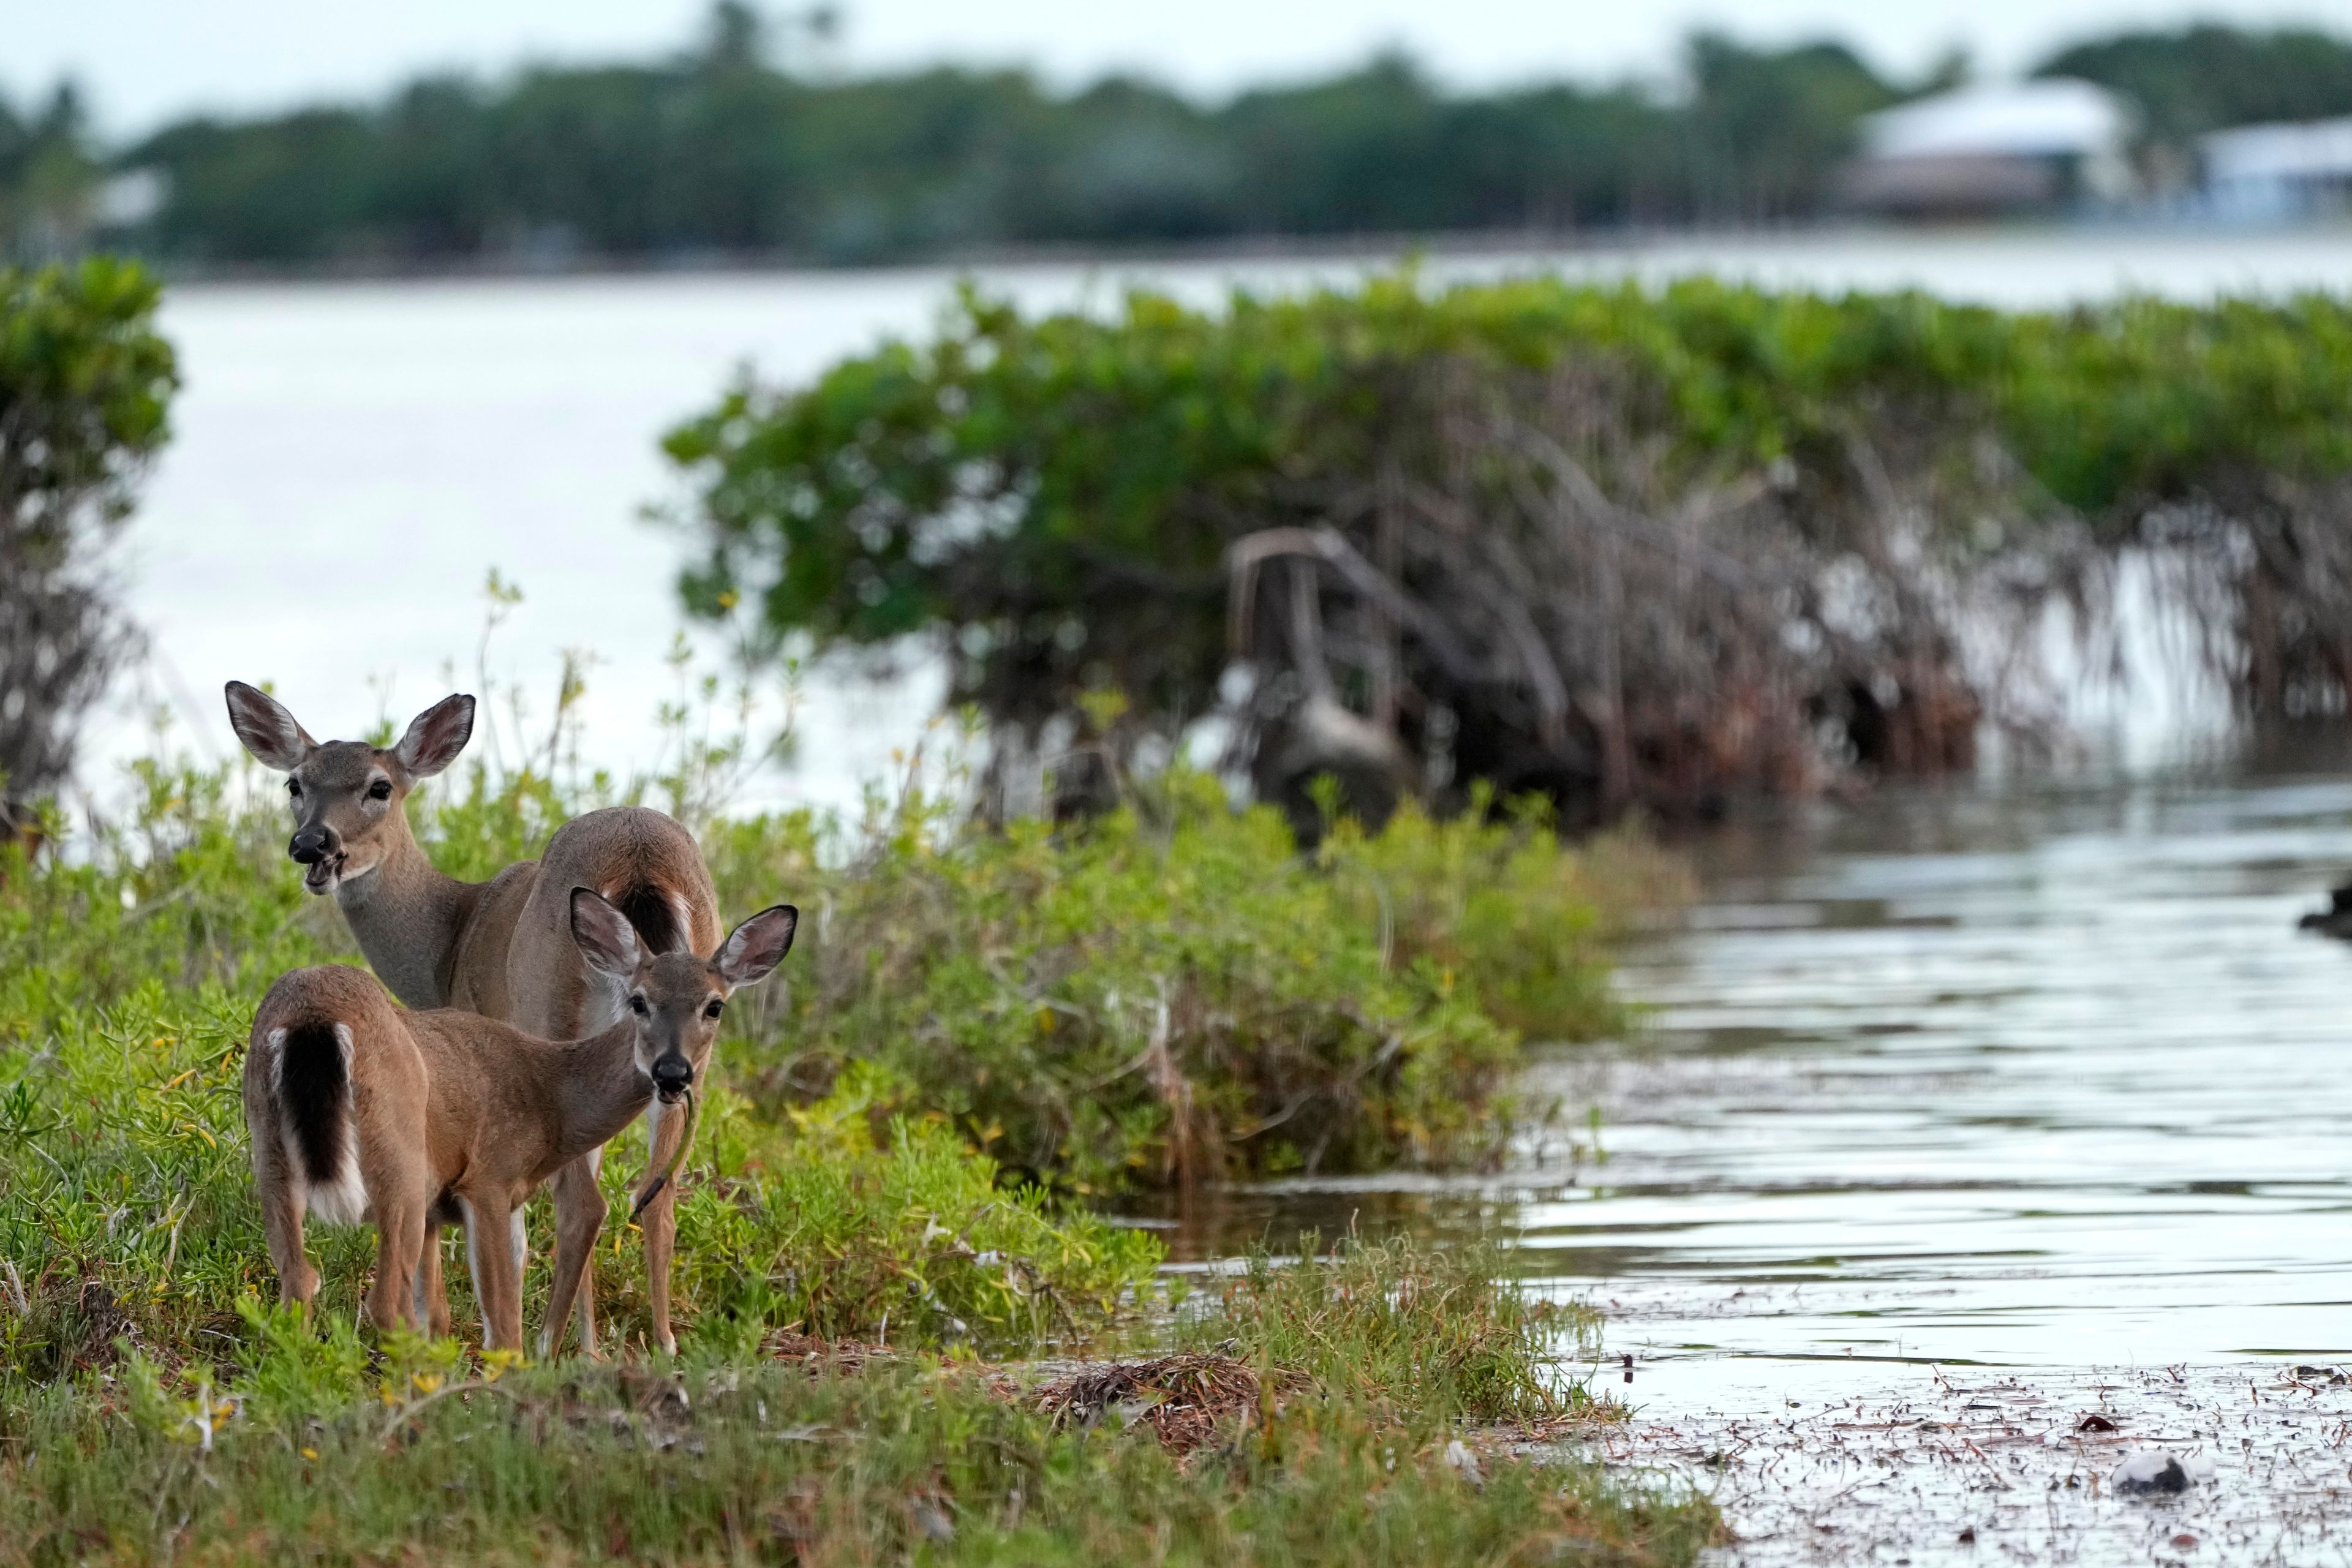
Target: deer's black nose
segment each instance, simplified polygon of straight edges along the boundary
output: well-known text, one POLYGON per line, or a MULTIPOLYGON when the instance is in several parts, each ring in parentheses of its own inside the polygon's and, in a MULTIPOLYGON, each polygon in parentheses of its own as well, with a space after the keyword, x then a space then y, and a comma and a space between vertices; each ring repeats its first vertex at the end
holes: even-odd
POLYGON ((650 1071, 656 1089, 666 1100, 674 1100, 692 1084, 695 1076, 693 1067, 683 1056, 672 1054, 658 1058, 652 1065, 650 1071))
POLYGON ((299 863, 307 865, 315 863, 336 852, 339 847, 337 835, 332 829, 322 825, 316 825, 301 828, 292 837, 289 851, 290 858, 299 863))

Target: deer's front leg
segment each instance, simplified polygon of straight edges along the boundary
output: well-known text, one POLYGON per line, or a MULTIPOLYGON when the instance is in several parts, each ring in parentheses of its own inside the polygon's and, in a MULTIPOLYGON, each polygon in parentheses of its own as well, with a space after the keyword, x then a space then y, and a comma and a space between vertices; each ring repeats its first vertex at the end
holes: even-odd
POLYGON ((485 1349, 522 1349, 520 1286, 511 1243, 512 1199, 504 1191, 490 1191, 463 1198, 468 1260, 482 1310, 485 1349))
POLYGON ((598 1357, 594 1301, 593 1229, 590 1230, 590 1244, 576 1259, 577 1276, 570 1294, 564 1289, 563 1234, 566 1224, 585 1225, 584 1215, 593 1211, 600 1226, 606 1204, 598 1180, 603 1150, 593 1150, 559 1169, 552 1181, 552 1195, 558 1221, 557 1296, 551 1296, 543 1340, 551 1345, 561 1337, 561 1314, 564 1305, 576 1302, 581 1353, 593 1360, 598 1357))
MULTIPOLYGON (((560 1343, 565 1318, 586 1280, 596 1241, 605 1216, 605 1203, 600 1188, 593 1182, 566 1184, 558 1177, 555 1197, 557 1237, 551 1291, 539 1345, 542 1360, 551 1355, 560 1343)), ((582 1308, 583 1353, 593 1356, 593 1318, 584 1297, 578 1297, 582 1308)))
POLYGON ((685 1152, 679 1145, 691 1131, 691 1121, 682 1106, 666 1105, 657 1099, 647 1110, 650 1160, 646 1180, 649 1184, 675 1166, 676 1172, 643 1208, 641 1221, 645 1240, 654 1342, 665 1353, 675 1354, 677 1347, 670 1317, 670 1272, 674 1249, 678 1175, 683 1175, 685 1152))

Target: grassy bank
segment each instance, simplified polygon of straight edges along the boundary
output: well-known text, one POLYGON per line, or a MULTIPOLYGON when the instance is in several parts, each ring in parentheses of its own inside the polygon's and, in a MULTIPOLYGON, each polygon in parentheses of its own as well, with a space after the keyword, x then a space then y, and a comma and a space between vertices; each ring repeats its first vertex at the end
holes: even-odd
POLYGON ((787 1354, 693 1356, 677 1368, 464 1370, 425 1344, 399 1343, 373 1364, 343 1327, 326 1333, 256 1310, 225 1364, 171 1369, 134 1357, 106 1376, 11 1395, 0 1437, 0 1563, 305 1561, 483 1563, 586 1561, 873 1563, 1684 1563, 1713 1535, 1713 1511, 1685 1496, 1624 1494, 1586 1462, 1516 1451, 1556 1433, 1576 1401, 1545 1368, 1559 1322, 1493 1279, 1489 1255, 1354 1247, 1320 1265, 1255 1273, 1185 1319, 1184 1336, 1219 1352, 1071 1374, 797 1341, 787 1354))
MULTIPOLYGON (((911 794, 850 826, 800 814, 702 824, 727 910, 791 896, 812 913, 785 984, 730 1009, 718 1090, 684 1182, 678 1286, 703 1342, 743 1344, 786 1325, 825 1335, 898 1332, 986 1345, 1087 1332, 1132 1299, 1157 1260, 1153 1244, 1069 1205, 1123 1188, 1255 1172, 1489 1162, 1528 1107, 1512 1098, 1523 1036, 1585 1036, 1617 1023, 1602 947, 1631 887, 1672 892, 1664 862, 1630 839, 1571 852, 1537 820, 1433 822, 1408 810, 1377 836, 1340 824, 1307 857, 1271 811, 1234 812, 1208 780, 1177 773, 1139 789, 1131 807, 1081 827, 983 830, 911 794)), ((146 765, 133 806, 59 852, 0 860, 0 1242, 22 1310, 7 1319, 8 1365, 44 1379, 102 1363, 118 1335, 174 1357, 198 1335, 236 1332, 236 1301, 270 1284, 247 1171, 237 1079, 254 1002, 290 965, 355 956, 336 910, 299 892, 274 804, 249 808, 231 774, 146 765)), ((497 783, 483 775, 417 805, 420 832, 444 867, 474 877, 530 853, 581 799, 525 773, 497 783)), ((326 1234, 329 1316, 351 1310, 367 1252, 363 1237, 326 1234)), ((599 1270, 604 1310, 630 1332, 645 1309, 632 1268, 599 1270)), ((606 1169, 616 1197, 644 1156, 625 1140, 606 1169)))

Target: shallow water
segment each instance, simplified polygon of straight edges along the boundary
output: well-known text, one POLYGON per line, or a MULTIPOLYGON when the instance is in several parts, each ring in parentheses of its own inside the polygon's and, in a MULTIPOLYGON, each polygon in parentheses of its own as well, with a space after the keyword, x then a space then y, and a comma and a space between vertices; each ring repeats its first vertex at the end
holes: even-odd
POLYGON ((2293 773, 2003 795, 1905 795, 1705 846, 1708 892, 1688 931, 1633 964, 1625 984, 1658 1006, 1654 1044, 1584 1079, 1603 1106, 1610 1159, 1587 1186, 1525 1205, 1518 1216, 1548 1277, 1591 1282, 1616 1303, 1617 1341, 1648 1359, 1869 1357, 2012 1366, 2214 1362, 2252 1355, 2326 1358, 2352 1352, 2352 949, 2294 931, 2295 917, 2352 863, 2352 777, 2293 773))
MULTIPOLYGON (((1631 1461, 1675 1465, 1738 1434, 1755 1458, 1718 1477, 1747 1562, 1828 1560, 1853 1542, 1780 1524, 1813 1516, 1863 1478, 1896 1478, 1939 1500, 1895 1506, 1875 1538, 1929 1555, 1923 1521, 1955 1521, 1983 1478, 1873 1451, 1862 1422, 1832 1455, 1810 1426, 1833 1407, 1961 1409, 1947 1388, 2001 1385, 2042 1404, 2034 1445, 2144 1373, 2229 1389, 2227 1433, 2210 1420, 2191 1446, 2223 1458, 2221 1487, 2294 1453, 2306 1489, 2346 1482, 2344 1399, 2331 1395, 2325 1422, 2238 1427, 2250 1395, 2294 1365, 2352 1360, 2352 949, 2294 929, 2352 864, 2352 764, 2310 754, 2194 777, 1992 791, 1898 792, 1716 834, 1692 845, 1706 890, 1684 928, 1632 953, 1622 984, 1656 1010, 1642 1040, 1555 1056, 1534 1077, 1574 1111, 1599 1105, 1604 1162, 1517 1171, 1499 1180, 1285 1184, 1234 1195, 1174 1234, 1181 1254, 1202 1258, 1307 1225, 1455 1231, 1491 1222, 1517 1235, 1531 1279, 1608 1310, 1606 1388, 1637 1407, 1622 1447, 1631 1461)), ((2094 1560, 2147 1536, 2139 1516, 2123 1534, 2095 1532, 2094 1560)), ((2208 1514, 2263 1532, 2224 1502, 2208 1514)))
POLYGON ((2016 1562, 2090 1565, 2222 1563, 2340 1564, 2352 1560, 2352 1484, 2344 1461, 2352 1422, 2352 1381, 2327 1368, 2254 1364, 1995 1373, 1974 1369, 1919 1369, 1863 1395, 1783 1401, 1766 1412, 1644 1415, 1601 1433, 1590 1444, 1618 1468, 1672 1476, 1714 1497, 1735 1540, 1709 1555, 1724 1565, 1891 1563, 1897 1567, 2016 1562), (2114 1481, 2127 1455, 2172 1455, 2183 1485, 2176 1495, 2120 1495, 2114 1481))
POLYGON ((1899 792, 1725 832, 1692 845, 1707 890, 1683 930, 1634 951, 1622 985, 1655 1010, 1637 1042, 1559 1053, 1534 1080, 1573 1110, 1598 1104, 1603 1162, 1521 1170, 1498 1182, 1389 1181, 1281 1184, 1237 1195, 1178 1237, 1192 1256, 1229 1248, 1253 1229, 1349 1224, 1456 1228, 1489 1214, 1518 1231, 1534 1275, 1610 1303, 1614 1345, 1654 1364, 1722 1359, 1879 1358, 2023 1366, 2352 1354, 2352 949, 2293 929, 2352 863, 2352 773, 2259 770, 2230 777, 1981 792, 1899 792))

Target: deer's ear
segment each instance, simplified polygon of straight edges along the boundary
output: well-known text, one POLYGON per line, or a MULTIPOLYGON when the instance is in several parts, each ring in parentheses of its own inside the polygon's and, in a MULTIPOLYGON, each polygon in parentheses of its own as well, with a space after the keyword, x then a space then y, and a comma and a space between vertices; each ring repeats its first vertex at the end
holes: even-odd
POLYGON ((570 923, 574 941, 592 967, 608 977, 626 981, 634 975, 641 960, 641 950, 633 926, 616 907, 590 889, 575 887, 571 895, 570 923))
POLYGON ((777 905, 751 916, 736 928, 720 948, 714 963, 720 978, 730 990, 759 982, 773 970, 789 951, 797 927, 798 910, 792 905, 777 905))
POLYGON ((446 698, 417 716, 394 751, 396 758, 412 777, 421 779, 437 774, 452 763, 469 741, 475 716, 475 700, 471 695, 457 694, 446 698))
POLYGON ((284 705, 257 688, 236 680, 226 682, 225 694, 231 726, 247 751, 266 765, 290 773, 317 744, 284 705))

